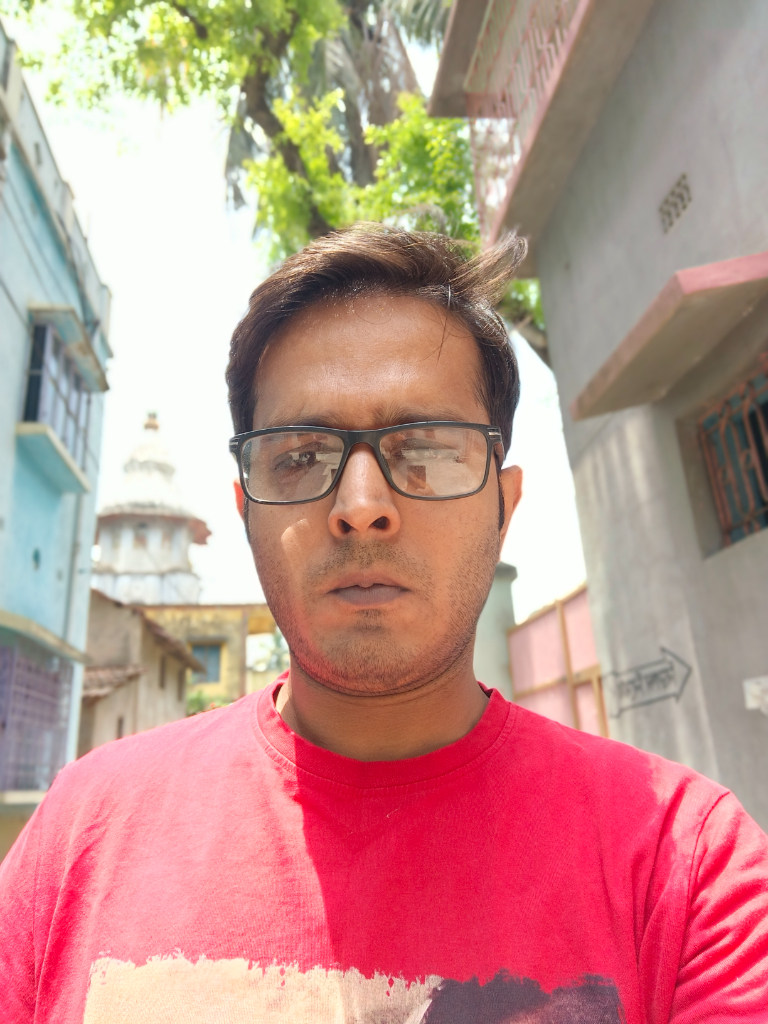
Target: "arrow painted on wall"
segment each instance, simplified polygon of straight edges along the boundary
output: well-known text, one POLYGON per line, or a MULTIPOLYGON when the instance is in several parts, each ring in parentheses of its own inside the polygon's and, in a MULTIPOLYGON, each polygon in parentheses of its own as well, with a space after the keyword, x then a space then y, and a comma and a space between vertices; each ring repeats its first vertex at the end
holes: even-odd
POLYGON ((671 698, 679 701, 692 670, 678 655, 661 646, 661 658, 621 672, 609 672, 603 678, 604 693, 607 699, 610 717, 617 718, 626 711, 671 698))

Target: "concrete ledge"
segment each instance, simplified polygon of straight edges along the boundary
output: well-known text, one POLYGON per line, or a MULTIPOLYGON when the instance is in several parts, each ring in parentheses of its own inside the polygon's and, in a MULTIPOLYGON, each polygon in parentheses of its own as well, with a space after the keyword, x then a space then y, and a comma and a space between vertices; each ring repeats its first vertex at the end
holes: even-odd
POLYGON ((450 13, 442 48, 441 56, 432 93, 428 105, 428 114, 433 117, 467 117, 466 95, 464 89, 464 79, 472 57, 483 22, 487 4, 484 0, 454 0, 450 13))
POLYGON ((73 360, 92 391, 108 391, 108 385, 105 372, 94 350, 85 327, 74 309, 70 306, 39 303, 31 303, 28 308, 32 317, 35 322, 53 325, 64 343, 67 353, 73 360))
POLYGON ((18 810, 28 807, 36 807, 42 800, 46 794, 46 791, 31 790, 9 790, 7 791, 0 791, 0 806, 11 808, 18 810))
POLYGON ((37 422, 23 422, 16 425, 17 444, 27 455, 37 468, 56 489, 62 493, 88 493, 92 488, 87 478, 53 430, 48 424, 37 422))
POLYGON ((768 251, 757 254, 682 270, 673 275, 639 320, 572 403, 570 409, 573 419, 578 420, 660 400, 722 340, 768 291, 768 251))
POLYGON ((54 654, 75 661, 84 663, 90 660, 87 654, 74 647, 43 626, 33 620, 0 608, 0 628, 22 635, 38 644, 54 654))

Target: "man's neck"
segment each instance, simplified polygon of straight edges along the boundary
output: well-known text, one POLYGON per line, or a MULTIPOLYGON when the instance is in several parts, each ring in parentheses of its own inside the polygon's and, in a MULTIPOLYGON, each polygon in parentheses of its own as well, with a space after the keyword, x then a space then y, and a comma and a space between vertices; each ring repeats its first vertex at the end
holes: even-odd
POLYGON ((473 677, 471 654, 439 678, 408 692, 381 696, 351 695, 335 691, 311 678, 292 660, 289 677, 277 694, 276 709, 290 729, 309 742, 338 754, 362 761, 397 760, 419 756, 448 745, 463 737, 477 724, 487 704, 487 697, 473 677))

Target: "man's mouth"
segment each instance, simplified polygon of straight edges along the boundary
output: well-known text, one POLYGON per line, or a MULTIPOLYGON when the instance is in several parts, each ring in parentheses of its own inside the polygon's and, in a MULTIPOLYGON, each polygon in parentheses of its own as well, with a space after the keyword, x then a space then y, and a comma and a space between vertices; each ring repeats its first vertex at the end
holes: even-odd
POLYGON ((342 600, 358 606, 372 606, 387 603, 406 593, 405 588, 382 584, 373 584, 367 587, 355 585, 336 589, 331 592, 342 600))
POLYGON ((350 604, 361 606, 375 606, 388 603, 408 592, 407 588, 386 577, 371 577, 355 574, 354 577, 348 577, 339 581, 339 585, 331 589, 329 593, 350 604))

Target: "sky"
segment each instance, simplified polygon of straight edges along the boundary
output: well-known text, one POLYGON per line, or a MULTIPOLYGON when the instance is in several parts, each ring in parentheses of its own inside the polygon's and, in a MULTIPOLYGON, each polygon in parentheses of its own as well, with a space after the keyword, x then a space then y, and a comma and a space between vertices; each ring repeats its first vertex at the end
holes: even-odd
MULTIPOLYGON (((158 413, 162 440, 177 466, 177 480, 188 507, 213 531, 206 546, 192 548, 193 565, 203 581, 202 602, 227 603, 258 601, 263 597, 234 503, 235 466, 226 446, 232 432, 223 377, 232 330, 246 309, 249 293, 267 275, 264 260, 252 237, 253 211, 249 206, 236 212, 227 205, 223 170, 227 136, 212 103, 202 99, 169 116, 150 104, 120 97, 105 111, 85 111, 48 104, 41 74, 24 72, 61 172, 74 191, 76 211, 103 281, 111 288, 113 299, 109 338, 115 356, 109 365, 98 505, 107 505, 119 486, 124 463, 139 440, 148 410, 158 413)), ((523 340, 515 336, 521 371, 521 398, 509 460, 524 467, 524 493, 502 555, 519 570, 512 592, 517 621, 579 585, 585 577, 573 488, 553 375, 523 340)), ((436 64, 432 53, 413 53, 422 88, 428 93, 436 64)), ((5 19, 6 30, 24 47, 40 45, 38 36, 26 26, 5 19)))

